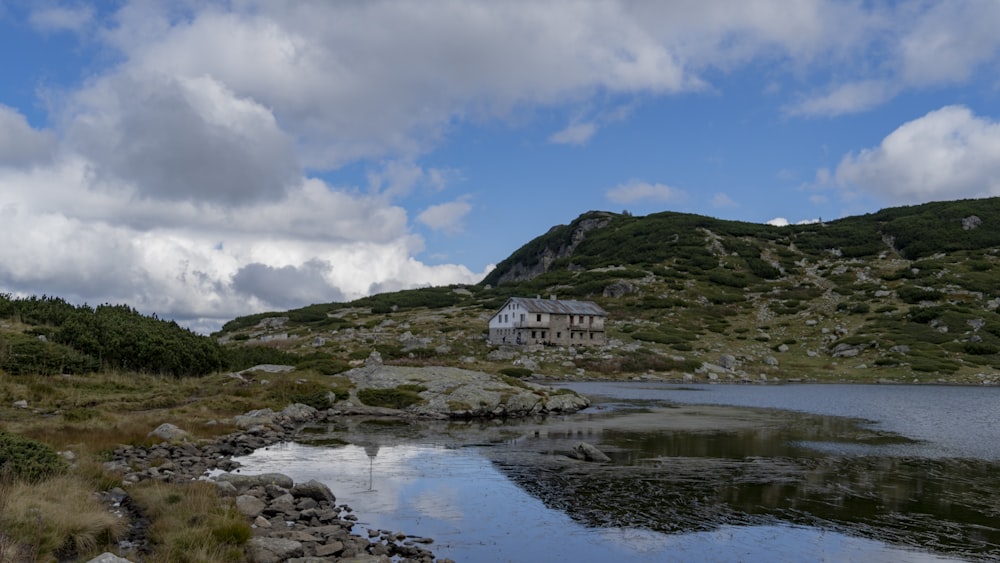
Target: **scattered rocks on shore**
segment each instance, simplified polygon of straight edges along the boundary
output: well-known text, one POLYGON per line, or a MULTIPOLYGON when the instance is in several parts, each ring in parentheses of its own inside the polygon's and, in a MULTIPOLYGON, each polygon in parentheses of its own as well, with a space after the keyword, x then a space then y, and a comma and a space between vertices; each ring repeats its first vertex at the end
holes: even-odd
MULTIPOLYGON (((211 478, 216 482, 220 496, 232 498, 235 506, 252 524, 254 535, 246 549, 255 563, 342 561, 406 561, 430 563, 436 560, 427 547, 433 540, 396 531, 366 530, 363 534, 351 532, 357 519, 347 505, 337 505, 334 493, 324 484, 314 480, 298 483, 283 474, 246 475, 233 472, 240 466, 232 457, 247 455, 257 449, 293 439, 301 424, 327 422, 340 411, 320 411, 306 405, 294 404, 278 413, 266 408, 235 417, 246 426, 240 431, 211 441, 192 442, 188 433, 174 425, 163 425, 149 434, 165 441, 148 447, 122 445, 114 451, 113 459, 104 464, 107 470, 121 474, 124 487, 102 493, 111 508, 130 519, 131 527, 121 545, 122 555, 141 559, 148 550, 145 529, 149 523, 127 493, 128 485, 150 480, 180 483, 211 478)), ((97 562, 128 561, 116 555, 104 554, 97 562)))

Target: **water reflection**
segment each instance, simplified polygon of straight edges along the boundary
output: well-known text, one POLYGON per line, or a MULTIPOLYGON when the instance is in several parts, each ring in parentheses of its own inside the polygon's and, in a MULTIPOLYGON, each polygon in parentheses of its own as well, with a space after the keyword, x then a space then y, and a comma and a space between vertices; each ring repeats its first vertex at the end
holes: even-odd
POLYGON ((575 416, 504 423, 497 421, 453 422, 347 418, 327 427, 304 429, 301 439, 318 445, 289 444, 243 458, 246 472, 283 471, 297 480, 314 478, 328 483, 341 500, 356 507, 365 527, 395 529, 436 538, 435 554, 465 561, 577 560, 582 561, 633 560, 796 561, 800 560, 883 561, 1000 560, 1000 465, 994 460, 897 455, 937 446, 885 430, 870 420, 764 409, 672 405, 645 401, 641 406, 619 397, 612 409, 606 404, 575 416), (613 459, 607 464, 583 463, 568 456, 574 444, 583 440, 596 445, 613 459))

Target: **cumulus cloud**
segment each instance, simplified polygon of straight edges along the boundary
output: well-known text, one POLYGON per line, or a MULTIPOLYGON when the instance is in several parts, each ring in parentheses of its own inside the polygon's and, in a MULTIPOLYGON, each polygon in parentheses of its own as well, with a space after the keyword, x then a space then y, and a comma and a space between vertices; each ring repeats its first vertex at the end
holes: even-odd
POLYGON ((466 197, 458 200, 441 204, 431 206, 426 209, 417 216, 417 220, 431 229, 453 233, 460 232, 463 228, 462 220, 470 212, 472 207, 466 197))
POLYGON ((280 307, 288 309, 307 304, 341 301, 345 298, 341 292, 332 287, 326 277, 334 268, 329 262, 313 259, 300 266, 273 267, 266 264, 256 263, 247 264, 239 269, 232 279, 232 286, 235 291, 258 298, 280 307))
POLYGON ((968 108, 961 106, 946 106, 902 125, 883 139, 878 146, 844 156, 835 172, 836 182, 848 191, 858 191, 895 204, 907 204, 932 200, 980 197, 1000 195, 1000 123, 973 114, 968 108))
POLYGON ((650 183, 637 180, 633 180, 606 191, 605 195, 609 201, 619 204, 625 204, 642 202, 665 203, 680 201, 686 199, 686 193, 681 190, 659 183, 650 183))
POLYGON ((0 104, 0 166, 9 166, 20 167, 43 163, 51 157, 56 145, 56 137, 52 132, 37 130, 31 127, 24 116, 15 109, 0 104))
POLYGON ((118 74, 99 81, 76 97, 69 136, 72 146, 91 161, 98 181, 114 184, 123 183, 134 188, 140 196, 161 200, 187 200, 239 204, 281 197, 288 186, 299 179, 292 139, 279 128, 270 111, 253 100, 239 97, 212 77, 178 78, 154 74, 118 74))

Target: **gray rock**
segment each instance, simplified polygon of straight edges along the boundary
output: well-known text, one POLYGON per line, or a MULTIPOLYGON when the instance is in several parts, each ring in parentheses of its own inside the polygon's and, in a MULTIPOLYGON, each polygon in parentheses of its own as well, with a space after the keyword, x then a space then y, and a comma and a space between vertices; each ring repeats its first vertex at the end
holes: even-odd
POLYGON ((26 409, 28 408, 28 402, 24 399, 20 400, 14 401, 12 406, 15 408, 26 409))
POLYGON ((155 429, 147 434, 147 437, 155 437, 165 441, 174 441, 186 439, 190 436, 189 433, 170 423, 163 423, 155 429))
POLYGON ((982 219, 977 216, 973 215, 962 219, 962 224, 963 230, 973 230, 981 226, 983 222, 982 219))
POLYGON ((775 358, 772 356, 767 356, 763 361, 765 365, 772 366, 777 366, 779 365, 779 361, 775 358))
POLYGON ((301 403, 296 403, 286 407, 280 412, 281 416, 288 418, 295 422, 302 422, 314 419, 319 411, 315 408, 301 403))
POLYGON ((245 491, 256 486, 276 485, 285 489, 290 489, 294 483, 290 477, 279 473, 268 473, 257 475, 249 475, 226 473, 215 476, 216 481, 223 481, 232 483, 239 491, 245 491))
POLYGON ((234 417, 234 424, 241 429, 245 429, 260 425, 268 425, 274 423, 278 415, 272 409, 257 409, 234 417))
POLYGON ((777 351, 783 353, 788 352, 789 350, 789 346, 785 344, 782 344, 778 346, 777 351))
POLYGON ((315 480, 311 480, 304 483, 300 483, 295 485, 290 489, 290 493, 295 497, 301 497, 313 499, 318 502, 327 501, 331 503, 335 502, 336 498, 330 489, 324 484, 315 480))
POLYGON ((129 559, 123 558, 115 555, 109 552, 106 552, 86 562, 89 563, 132 563, 129 559))
POLYGON ((238 495, 235 500, 236 507, 240 513, 249 518, 255 518, 259 516, 268 505, 254 495, 238 495))
POLYGON ((737 363, 736 357, 730 354, 723 354, 720 356, 719 365, 727 370, 732 370, 736 367, 737 363))
POLYGON ((574 446, 573 451, 576 458, 584 461, 595 462, 607 462, 611 461, 609 457, 594 446, 584 442, 580 442, 574 446))
POLYGON ((252 562, 257 563, 279 563, 295 557, 300 557, 304 555, 304 550, 302 544, 296 541, 279 538, 261 537, 256 537, 251 539, 248 545, 248 553, 252 562))

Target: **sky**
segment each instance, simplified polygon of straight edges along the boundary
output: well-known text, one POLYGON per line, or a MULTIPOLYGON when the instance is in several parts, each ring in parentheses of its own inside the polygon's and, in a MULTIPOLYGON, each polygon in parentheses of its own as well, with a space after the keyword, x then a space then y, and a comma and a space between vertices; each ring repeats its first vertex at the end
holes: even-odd
POLYGON ((122 0, 118 1, 0 0, 0 294, 58 296, 79 304, 123 303, 205 333, 240 315, 351 300, 374 293, 434 285, 477 283, 499 262, 530 240, 591 210, 626 211, 639 216, 668 210, 777 225, 841 218, 899 205, 1000 195, 1000 2, 995 0, 889 1, 769 0, 305 1, 122 0))

